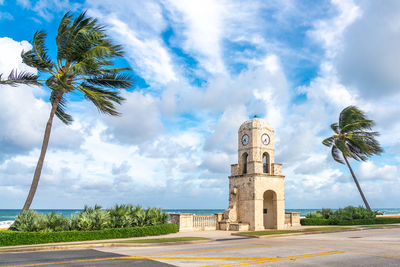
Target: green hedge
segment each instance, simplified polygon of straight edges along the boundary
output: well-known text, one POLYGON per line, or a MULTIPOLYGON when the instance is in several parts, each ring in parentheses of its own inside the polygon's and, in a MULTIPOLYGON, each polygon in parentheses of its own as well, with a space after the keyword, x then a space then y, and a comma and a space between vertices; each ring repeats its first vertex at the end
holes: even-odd
POLYGON ((336 224, 341 225, 359 225, 378 224, 387 224, 400 223, 400 218, 394 218, 376 217, 378 218, 368 219, 362 219, 346 220, 340 221, 336 224))
POLYGON ((330 219, 305 218, 302 218, 300 221, 301 225, 359 225, 380 224, 387 224, 400 223, 400 218, 394 218, 376 217, 378 218, 364 219, 360 219, 346 220, 338 221, 330 219))
POLYGON ((134 237, 151 236, 172 233, 176 233, 178 230, 176 224, 165 224, 161 225, 127 228, 119 228, 90 231, 71 231, 49 232, 31 232, 9 231, 0 231, 0 246, 6 246, 44 243, 63 242, 110 239, 134 237))
POLYGON ((301 225, 328 225, 333 224, 330 222, 332 221, 328 219, 316 218, 301 218, 300 221, 301 225))

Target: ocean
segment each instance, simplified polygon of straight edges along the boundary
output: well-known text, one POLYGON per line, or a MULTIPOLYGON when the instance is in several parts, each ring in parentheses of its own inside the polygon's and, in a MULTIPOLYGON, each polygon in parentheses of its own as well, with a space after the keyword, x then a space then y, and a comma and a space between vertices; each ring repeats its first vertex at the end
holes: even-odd
MULTIPOLYGON (((166 212, 171 213, 192 213, 198 215, 209 215, 217 213, 223 213, 225 209, 162 209, 166 212)), ((20 209, 0 209, 0 222, 13 221, 15 220, 16 216, 20 213, 20 209)), ((54 212, 59 213, 69 218, 71 217, 71 215, 79 213, 82 209, 36 209, 34 210, 40 213, 47 213, 54 212)), ((377 210, 385 215, 389 215, 400 214, 400 208, 379 208, 373 210, 377 210)), ((322 209, 286 209, 285 212, 300 212, 300 216, 304 217, 307 213, 316 211, 322 209)), ((335 208, 331 210, 336 210, 335 208)))

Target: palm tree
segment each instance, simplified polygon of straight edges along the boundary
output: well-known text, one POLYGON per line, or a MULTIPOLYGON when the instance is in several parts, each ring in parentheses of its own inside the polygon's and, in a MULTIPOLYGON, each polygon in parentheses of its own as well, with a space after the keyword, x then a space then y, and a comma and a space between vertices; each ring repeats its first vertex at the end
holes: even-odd
POLYGON ((0 74, 0 85, 5 85, 16 86, 20 84, 33 85, 39 85, 39 84, 38 80, 37 82, 38 76, 27 72, 19 72, 19 74, 17 70, 12 70, 7 79, 8 80, 3 80, 2 78, 2 74, 0 74))
POLYGON ((104 26, 100 25, 97 20, 86 16, 85 11, 75 18, 68 11, 60 22, 56 38, 57 50, 56 62, 48 56, 45 44, 46 33, 40 30, 34 34, 32 50, 22 53, 23 62, 29 66, 38 69, 40 74, 45 75, 45 79, 39 80, 51 90, 50 101, 52 105, 49 118, 46 125, 41 151, 34 174, 32 184, 27 198, 21 213, 29 209, 38 185, 49 140, 54 114, 64 123, 68 125, 73 121, 72 117, 65 112, 67 103, 66 94, 75 92, 81 94, 95 105, 100 112, 114 116, 119 115, 114 104, 120 104, 125 99, 120 96, 118 89, 131 87, 133 82, 130 76, 120 72, 131 68, 113 68, 113 59, 123 57, 122 47, 113 43, 111 39, 105 33, 104 26))
POLYGON ((338 123, 333 123, 331 127, 335 134, 332 136, 323 140, 323 144, 331 148, 331 153, 334 160, 342 164, 346 163, 367 209, 371 212, 371 209, 364 195, 356 177, 348 161, 348 158, 352 158, 358 161, 360 160, 365 161, 371 156, 375 154, 379 154, 384 151, 380 146, 379 142, 374 138, 380 134, 377 132, 372 132, 371 129, 374 125, 374 121, 367 119, 363 111, 354 106, 349 106, 342 110, 340 114, 338 123))

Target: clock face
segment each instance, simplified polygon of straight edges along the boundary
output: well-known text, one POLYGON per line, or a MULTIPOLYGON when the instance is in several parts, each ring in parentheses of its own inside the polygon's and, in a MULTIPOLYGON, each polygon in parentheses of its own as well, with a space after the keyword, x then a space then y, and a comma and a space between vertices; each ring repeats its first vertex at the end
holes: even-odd
POLYGON ((249 143, 249 136, 246 134, 244 134, 241 139, 242 144, 245 146, 249 143))
POLYGON ((264 145, 268 145, 270 141, 270 138, 268 134, 263 134, 261 137, 262 142, 264 145))

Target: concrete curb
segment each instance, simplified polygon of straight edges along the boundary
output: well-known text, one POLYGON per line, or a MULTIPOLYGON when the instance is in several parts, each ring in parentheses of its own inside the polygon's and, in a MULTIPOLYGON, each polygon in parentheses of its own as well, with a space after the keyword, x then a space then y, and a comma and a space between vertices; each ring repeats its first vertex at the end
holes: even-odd
POLYGON ((169 242, 155 243, 106 243, 108 242, 101 243, 68 245, 42 245, 27 247, 6 247, 0 248, 0 253, 12 253, 27 252, 46 251, 59 250, 80 249, 91 248, 114 247, 144 247, 159 246, 180 245, 198 243, 205 243, 215 241, 215 240, 212 239, 208 240, 204 240, 182 241, 169 242))

